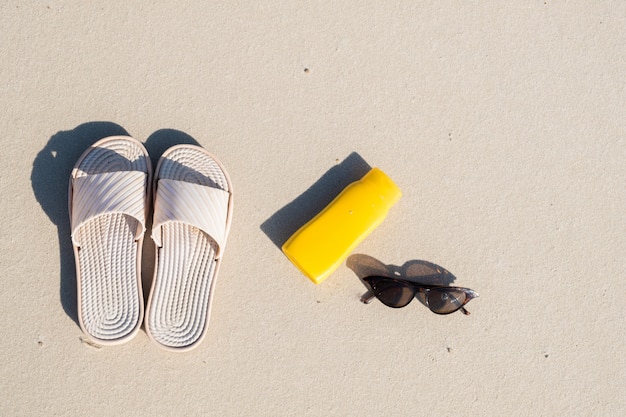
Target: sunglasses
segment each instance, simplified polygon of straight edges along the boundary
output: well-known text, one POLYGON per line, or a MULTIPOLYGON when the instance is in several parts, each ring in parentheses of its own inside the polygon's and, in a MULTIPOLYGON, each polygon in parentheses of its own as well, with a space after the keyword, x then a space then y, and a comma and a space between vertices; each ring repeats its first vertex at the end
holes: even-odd
POLYGON ((419 294, 424 294, 425 303, 433 313, 445 315, 460 310, 467 315, 471 314, 464 307, 469 301, 479 296, 479 294, 472 290, 467 288, 432 285, 424 285, 409 281, 392 278, 377 276, 368 276, 363 279, 372 290, 361 297, 361 302, 368 304, 375 297, 388 307, 399 308, 406 306, 419 294))

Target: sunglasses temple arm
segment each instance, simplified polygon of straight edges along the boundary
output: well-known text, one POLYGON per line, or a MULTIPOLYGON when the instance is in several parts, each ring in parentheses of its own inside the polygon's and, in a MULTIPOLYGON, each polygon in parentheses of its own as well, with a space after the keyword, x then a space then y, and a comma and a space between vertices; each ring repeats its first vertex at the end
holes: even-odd
MULTIPOLYGON (((469 296, 466 300, 464 304, 467 304, 471 299, 480 297, 479 296, 478 293, 472 290, 470 290, 469 296)), ((460 310, 466 315, 470 315, 470 312, 467 310, 462 306, 460 310)))
POLYGON ((360 301, 365 304, 369 304, 375 297, 376 296, 373 292, 369 291, 366 292, 366 293, 361 296, 360 301))

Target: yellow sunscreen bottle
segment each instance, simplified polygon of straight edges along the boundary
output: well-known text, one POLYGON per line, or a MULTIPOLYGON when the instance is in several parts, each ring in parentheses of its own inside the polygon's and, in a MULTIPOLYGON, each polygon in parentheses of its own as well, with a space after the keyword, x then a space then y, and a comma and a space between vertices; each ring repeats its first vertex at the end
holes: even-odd
POLYGON ((318 285, 331 274, 363 239, 373 231, 383 221, 391 207, 398 201, 402 194, 398 186, 383 172, 377 168, 373 168, 361 179, 349 185, 327 206, 323 210, 291 236, 282 247, 282 251, 300 271, 318 285))

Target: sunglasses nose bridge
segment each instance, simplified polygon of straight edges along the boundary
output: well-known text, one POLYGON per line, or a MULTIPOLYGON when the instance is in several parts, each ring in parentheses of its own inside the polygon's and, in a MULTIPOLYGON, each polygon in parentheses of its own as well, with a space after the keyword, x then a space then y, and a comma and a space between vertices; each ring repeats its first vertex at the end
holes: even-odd
POLYGON ((428 307, 428 289, 426 289, 422 287, 416 286, 412 286, 413 294, 413 298, 417 299, 420 303, 427 307, 428 307))

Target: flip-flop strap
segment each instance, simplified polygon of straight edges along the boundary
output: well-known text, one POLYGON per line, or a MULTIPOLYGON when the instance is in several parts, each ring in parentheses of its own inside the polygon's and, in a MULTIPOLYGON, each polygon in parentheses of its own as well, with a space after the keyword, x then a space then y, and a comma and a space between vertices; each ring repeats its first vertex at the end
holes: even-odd
POLYGON ((154 213, 152 233, 152 237, 158 247, 162 247, 162 225, 173 222, 180 222, 197 227, 217 243, 216 256, 219 257, 225 240, 230 194, 222 189, 170 179, 161 179, 158 181, 154 209, 154 213))
POLYGON ((145 205, 147 173, 139 171, 117 171, 90 175, 74 178, 72 182, 72 209, 71 218, 72 240, 76 246, 81 246, 79 229, 89 221, 97 217, 108 214, 120 213, 131 217, 137 220, 141 226, 137 228, 135 239, 141 237, 145 229, 145 205))

